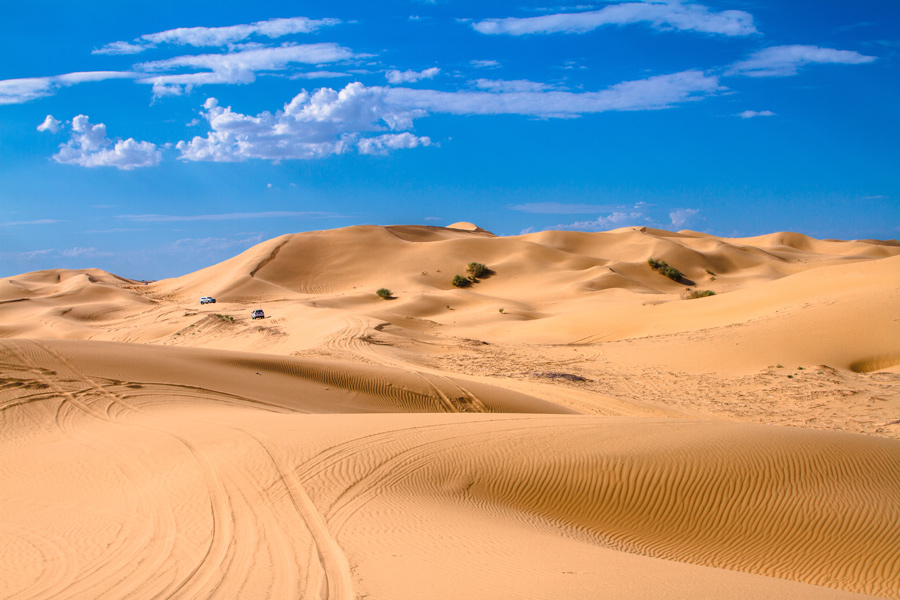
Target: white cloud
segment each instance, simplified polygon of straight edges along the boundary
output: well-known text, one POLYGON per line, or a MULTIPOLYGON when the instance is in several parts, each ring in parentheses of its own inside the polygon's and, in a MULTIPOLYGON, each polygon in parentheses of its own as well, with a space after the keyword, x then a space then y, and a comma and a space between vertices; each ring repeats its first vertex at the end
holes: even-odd
POLYGON ((139 167, 156 166, 161 160, 161 154, 156 145, 148 142, 138 142, 131 138, 119 140, 114 143, 106 137, 106 127, 103 123, 92 125, 89 121, 89 116, 79 115, 72 120, 71 128, 72 132, 69 142, 61 145, 58 153, 52 158, 61 164, 73 164, 86 167, 109 166, 127 170, 139 167))
POLYGON ((83 247, 75 247, 59 252, 63 256, 69 258, 81 257, 86 258, 102 258, 114 256, 114 253, 103 251, 101 251, 94 247, 85 248, 83 247))
POLYGON ((273 38, 300 33, 310 33, 320 28, 339 24, 341 20, 330 18, 315 20, 304 17, 294 17, 292 18, 278 18, 246 24, 221 27, 200 27, 178 28, 141 36, 135 43, 119 41, 108 44, 92 53, 97 54, 134 54, 164 43, 200 47, 223 46, 236 43, 255 35, 273 38))
POLYGON ((45 119, 41 124, 37 126, 37 131, 43 132, 48 131, 52 133, 58 132, 60 128, 61 122, 53 117, 52 115, 47 115, 45 119))
POLYGON ((678 209, 669 213, 672 226, 679 227, 684 225, 700 212, 699 209, 678 209))
POLYGON ((690 71, 618 84, 600 92, 522 91, 496 92, 490 91, 456 92, 390 87, 368 87, 358 82, 351 83, 339 91, 329 88, 321 88, 311 95, 304 91, 275 113, 265 112, 252 116, 221 107, 213 97, 205 103, 202 115, 212 128, 207 135, 176 144, 183 160, 200 161, 241 161, 254 158, 267 160, 310 159, 345 153, 355 149, 363 153, 382 153, 391 150, 432 145, 429 138, 396 133, 379 136, 363 137, 365 133, 388 130, 395 132, 412 129, 414 119, 433 113, 468 115, 481 114, 513 114, 548 117, 568 117, 607 111, 644 110, 660 109, 697 99, 720 90, 717 78, 698 71, 690 71))
POLYGON ((760 111, 747 110, 742 112, 737 115, 743 119, 748 119, 758 117, 764 117, 777 116, 774 112, 766 110, 760 111))
POLYGON ((129 215, 118 215, 114 218, 135 222, 185 222, 208 221, 225 221, 267 218, 330 218, 342 216, 337 214, 317 211, 261 211, 249 213, 231 213, 196 215, 175 215, 153 214, 129 215))
POLYGON ((177 144, 182 159, 196 161, 240 161, 252 158, 273 160, 318 158, 347 152, 356 147, 365 153, 430 144, 428 138, 418 138, 416 143, 406 136, 392 138, 384 137, 379 141, 367 142, 360 138, 360 133, 382 131, 411 129, 413 117, 425 115, 423 111, 390 106, 385 101, 384 94, 385 88, 368 88, 355 81, 339 92, 329 88, 322 88, 311 95, 304 91, 275 113, 264 112, 254 116, 246 115, 218 106, 216 99, 209 99, 204 105, 204 117, 212 128, 206 138, 195 137, 189 142, 182 141, 177 144))
POLYGON ((122 41, 118 41, 107 44, 99 49, 93 49, 92 54, 107 55, 121 55, 136 54, 142 52, 148 48, 148 45, 140 43, 136 44, 122 41))
POLYGON ((281 70, 292 64, 322 64, 338 62, 352 58, 355 54, 347 48, 331 43, 299 45, 286 45, 274 48, 256 48, 230 53, 181 56, 165 60, 143 63, 135 67, 149 73, 138 82, 153 85, 154 95, 158 97, 164 95, 176 95, 193 86, 211 84, 242 84, 254 82, 257 72, 281 70), (153 76, 148 74, 184 69, 207 69, 208 71, 153 76))
POLYGON ((428 146, 432 145, 431 139, 427 137, 418 137, 408 132, 396 134, 385 134, 380 136, 363 138, 357 142, 358 151, 362 154, 387 154, 390 150, 403 149, 410 149, 422 146, 428 146))
POLYGON ((33 225, 37 225, 54 224, 66 221, 55 219, 37 219, 39 220, 10 222, 0 223, 0 226, 10 226, 33 225))
POLYGON ((538 92, 553 89, 553 86, 543 83, 524 80, 502 80, 476 79, 473 83, 476 87, 493 92, 538 92))
POLYGON ((464 114, 515 114, 546 117, 561 117, 612 111, 651 110, 667 108, 685 102, 696 100, 724 89, 718 84, 718 77, 698 71, 685 71, 680 73, 656 76, 641 80, 620 83, 598 92, 539 91, 498 93, 484 91, 466 92, 448 92, 402 88, 388 88, 385 92, 386 100, 391 105, 437 113, 464 114))
POLYGON ((52 95, 57 89, 80 83, 116 79, 133 78, 137 75, 130 72, 101 71, 97 72, 78 72, 50 77, 27 78, 4 80, 0 81, 0 105, 7 104, 17 104, 52 95))
POLYGON ((419 72, 409 70, 405 71, 391 70, 387 71, 385 75, 389 83, 394 84, 410 83, 425 79, 429 79, 433 78, 440 73, 440 69, 436 67, 432 67, 419 72))
POLYGON ((487 59, 489 60, 471 60, 470 65, 476 68, 496 68, 500 66, 499 61, 487 59))
POLYGON ((752 54, 746 59, 733 64, 727 74, 756 77, 796 75, 800 67, 811 64, 863 64, 875 61, 876 57, 863 55, 854 51, 841 50, 805 45, 786 45, 766 48, 752 54))
POLYGON ((613 4, 595 11, 562 13, 535 17, 490 19, 473 23, 472 27, 480 33, 516 35, 560 33, 584 33, 606 25, 625 25, 639 23, 646 23, 659 30, 677 30, 737 36, 744 36, 757 33, 752 15, 744 11, 728 10, 717 13, 702 5, 686 3, 675 1, 654 1, 613 4))
POLYGON ((631 224, 646 222, 648 218, 641 212, 614 212, 606 216, 599 216, 596 220, 580 221, 565 225, 557 225, 551 229, 592 231, 601 231, 625 226, 631 224))
POLYGON ((343 78, 352 77, 352 75, 348 73, 327 71, 310 71, 312 72, 297 73, 290 76, 291 79, 309 79, 332 78, 343 78))
POLYGON ((508 206, 509 209, 524 212, 540 214, 580 214, 595 213, 603 211, 613 211, 622 207, 593 205, 589 204, 567 204, 555 202, 541 202, 539 203, 530 203, 508 206))

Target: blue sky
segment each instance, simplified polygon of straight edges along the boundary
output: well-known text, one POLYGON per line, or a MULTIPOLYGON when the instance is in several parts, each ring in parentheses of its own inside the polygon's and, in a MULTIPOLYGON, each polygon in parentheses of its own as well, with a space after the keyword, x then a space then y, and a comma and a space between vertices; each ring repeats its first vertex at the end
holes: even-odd
POLYGON ((359 224, 447 224, 468 220, 503 236, 552 228, 594 231, 637 225, 741 237, 790 229, 825 239, 900 238, 900 71, 900 3, 880 0, 779 2, 774 0, 583 2, 578 3, 433 1, 359 2, 152 2, 31 0, 0 8, 0 277, 38 269, 99 267, 132 278, 153 279, 180 275, 222 260, 275 235, 359 224))

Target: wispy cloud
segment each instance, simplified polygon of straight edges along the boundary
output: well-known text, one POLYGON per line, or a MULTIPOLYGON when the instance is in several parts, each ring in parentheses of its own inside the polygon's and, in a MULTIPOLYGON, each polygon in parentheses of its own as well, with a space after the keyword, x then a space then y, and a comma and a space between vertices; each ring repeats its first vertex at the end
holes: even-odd
POLYGON ((555 86, 548 84, 526 80, 494 80, 481 78, 472 82, 477 88, 495 92, 538 92, 555 89, 555 86))
MULTIPOLYGON (((161 160, 161 153, 155 144, 148 142, 139 142, 131 138, 113 142, 106 137, 106 126, 101 123, 94 125, 90 123, 88 115, 78 115, 71 121, 71 135, 69 141, 61 145, 58 153, 53 156, 54 160, 60 163, 90 167, 109 166, 125 170, 158 165, 161 160)), ((52 116, 48 115, 48 119, 54 120, 52 116)))
POLYGON ((568 224, 561 224, 549 229, 588 231, 602 231, 631 225, 644 224, 650 219, 642 212, 636 210, 631 212, 614 212, 605 216, 600 216, 594 220, 578 221, 568 224))
POLYGON ((743 119, 747 119, 759 117, 767 117, 776 116, 776 113, 768 110, 760 111, 746 110, 736 115, 743 119))
POLYGON ((653 110, 667 108, 714 94, 724 89, 719 84, 718 77, 698 71, 685 71, 680 73, 656 76, 640 80, 623 82, 597 92, 533 91, 498 93, 483 91, 465 92, 450 92, 401 88, 387 89, 386 96, 389 104, 438 113, 461 114, 515 114, 548 117, 560 117, 614 111, 653 110))
POLYGON ((60 255, 67 258, 104 258, 114 256, 114 253, 106 251, 101 251, 94 247, 76 247, 60 251, 60 255))
POLYGON ((112 79, 129 79, 137 77, 137 74, 130 72, 106 71, 97 71, 93 72, 75 72, 57 76, 0 80, 0 105, 7 104, 19 104, 54 94, 60 88, 82 83, 102 81, 112 79))
POLYGON ((258 72, 279 71, 293 64, 310 64, 317 65, 333 63, 353 58, 354 54, 350 49, 331 43, 288 45, 272 48, 255 48, 221 54, 188 55, 139 64, 135 68, 147 74, 139 79, 140 83, 152 84, 155 96, 177 94, 192 86, 212 84, 237 84, 254 82, 258 72), (204 71, 166 75, 151 75, 182 69, 206 69, 204 71))
POLYGON ((178 28, 141 36, 133 42, 116 41, 93 51, 94 54, 135 54, 160 44, 185 45, 199 47, 223 46, 243 41, 255 35, 266 37, 271 39, 293 34, 313 32, 320 28, 340 24, 341 20, 330 18, 316 20, 303 17, 294 17, 290 18, 278 18, 246 24, 221 27, 198 27, 178 28))
POLYGON ((800 67, 812 64, 862 64, 874 62, 877 57, 864 55, 854 51, 840 50, 807 45, 784 45, 770 47, 753 53, 746 59, 734 63, 727 72, 728 75, 740 75, 754 77, 778 77, 796 75, 800 67))
POLYGON ((538 214, 582 214, 597 213, 617 210, 621 210, 622 206, 609 206, 585 204, 569 204, 553 202, 541 202, 539 203, 528 203, 508 206, 509 209, 519 211, 538 214))
POLYGON ((335 213, 315 211, 259 211, 261 212, 212 214, 200 215, 176 215, 154 214, 126 215, 118 215, 114 218, 135 222, 185 222, 208 221, 227 221, 268 218, 338 218, 343 216, 335 213))
POLYGON ((757 33, 751 14, 737 10, 714 12, 702 5, 672 1, 650 1, 613 4, 598 10, 583 12, 570 12, 522 18, 511 17, 479 21, 472 24, 473 29, 484 34, 500 34, 513 35, 567 33, 585 33, 603 26, 645 23, 658 30, 675 30, 735 36, 745 36, 757 33))
POLYGON ((4 222, 0 223, 0 226, 6 227, 7 226, 39 225, 55 224, 57 223, 66 222, 65 220, 53 219, 36 219, 38 220, 24 221, 18 221, 4 222))
POLYGON ((476 68, 487 69, 496 68, 500 66, 500 62, 496 60, 486 59, 484 60, 471 60, 469 64, 476 68))
POLYGON ((410 70, 405 71, 389 70, 385 73, 387 79, 389 83, 394 84, 410 83, 425 79, 431 79, 440 73, 440 68, 432 67, 419 72, 410 70))

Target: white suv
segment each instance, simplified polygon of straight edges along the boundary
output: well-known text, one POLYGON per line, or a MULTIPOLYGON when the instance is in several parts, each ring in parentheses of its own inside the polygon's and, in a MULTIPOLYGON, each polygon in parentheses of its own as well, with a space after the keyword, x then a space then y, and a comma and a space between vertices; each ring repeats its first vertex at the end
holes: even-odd
POLYGON ((265 315, 263 310, 261 309, 257 309, 252 312, 251 318, 252 320, 257 319, 265 319, 265 315))
POLYGON ((205 304, 216 303, 216 299, 212 297, 206 296, 200 298, 200 305, 205 304))

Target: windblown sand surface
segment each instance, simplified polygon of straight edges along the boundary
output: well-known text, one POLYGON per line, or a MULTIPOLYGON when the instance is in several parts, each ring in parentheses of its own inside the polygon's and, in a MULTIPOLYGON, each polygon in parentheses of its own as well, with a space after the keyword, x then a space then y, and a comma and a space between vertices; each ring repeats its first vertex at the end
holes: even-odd
POLYGON ((2 598, 598 598, 900 598, 900 243, 872 241, 823 241, 788 232, 741 240, 632 227, 604 233, 549 232, 501 238, 465 222, 447 228, 366 226, 282 236, 194 274, 144 285, 97 270, 32 272, 0 280, 0 592, 2 598), (475 260, 493 271, 465 289, 450 285, 475 260), (675 282, 648 267, 647 258, 665 260, 685 275, 675 282), (684 300, 687 290, 715 290, 712 297, 684 300), (390 301, 374 295, 382 286, 393 291, 390 301), (264 308, 266 319, 250 320, 254 308, 264 308))

